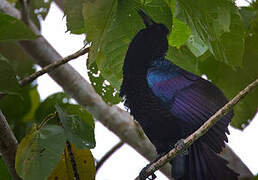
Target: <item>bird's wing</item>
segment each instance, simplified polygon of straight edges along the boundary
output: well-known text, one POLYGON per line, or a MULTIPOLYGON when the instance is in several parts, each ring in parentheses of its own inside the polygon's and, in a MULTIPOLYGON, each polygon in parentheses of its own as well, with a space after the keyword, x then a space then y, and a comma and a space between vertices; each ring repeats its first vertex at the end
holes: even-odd
MULTIPOLYGON (((161 102, 172 114, 176 119, 180 121, 180 126, 183 126, 185 137, 196 130, 206 121, 218 110, 228 101, 222 92, 214 85, 208 81, 202 78, 184 70, 177 66, 173 64, 169 64, 164 67, 159 65, 155 67, 155 65, 148 69, 147 80, 149 86, 154 94, 161 102)), ((233 116, 233 112, 230 112, 221 119, 216 124, 202 139, 216 152, 220 152, 224 145, 224 141, 228 141, 225 132, 229 133, 227 127, 230 121, 233 116)))

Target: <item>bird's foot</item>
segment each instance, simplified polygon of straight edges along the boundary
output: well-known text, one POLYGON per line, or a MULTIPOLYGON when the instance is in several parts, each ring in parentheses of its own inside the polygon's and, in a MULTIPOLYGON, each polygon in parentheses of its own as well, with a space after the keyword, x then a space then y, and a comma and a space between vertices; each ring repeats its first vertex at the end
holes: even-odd
POLYGON ((149 164, 141 170, 140 174, 139 175, 139 179, 142 180, 146 180, 146 179, 150 180, 154 180, 156 177, 156 176, 153 172, 151 175, 147 176, 146 171, 149 167, 151 164, 152 163, 149 164))
MULTIPOLYGON (((180 139, 174 146, 175 148, 180 150, 181 149, 183 148, 184 144, 184 139, 180 139)), ((188 155, 188 150, 187 149, 183 151, 182 154, 187 155, 188 155)))

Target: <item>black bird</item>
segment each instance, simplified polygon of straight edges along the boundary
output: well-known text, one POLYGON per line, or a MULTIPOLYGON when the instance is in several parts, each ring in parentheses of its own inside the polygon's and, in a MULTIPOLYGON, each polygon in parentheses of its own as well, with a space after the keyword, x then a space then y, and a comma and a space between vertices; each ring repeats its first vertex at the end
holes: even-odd
MULTIPOLYGON (((187 137, 196 130, 218 110, 228 102, 222 91, 210 82, 179 67, 166 59, 165 56, 168 49, 168 43, 167 36, 169 32, 168 28, 163 24, 156 23, 141 10, 138 11, 143 20, 146 27, 138 32, 131 42, 124 60, 123 71, 123 81, 120 90, 120 96, 125 99, 125 104, 130 110, 130 112, 140 124, 148 137, 156 148, 159 155, 168 152, 178 141, 187 137)), ((227 161, 216 154, 220 153, 228 140, 225 133, 229 134, 228 126, 233 116, 233 110, 220 120, 203 136, 190 147, 187 154, 183 153, 179 155, 171 161, 172 167, 172 177, 178 180, 236 180, 238 175, 234 171, 227 167, 227 161)))

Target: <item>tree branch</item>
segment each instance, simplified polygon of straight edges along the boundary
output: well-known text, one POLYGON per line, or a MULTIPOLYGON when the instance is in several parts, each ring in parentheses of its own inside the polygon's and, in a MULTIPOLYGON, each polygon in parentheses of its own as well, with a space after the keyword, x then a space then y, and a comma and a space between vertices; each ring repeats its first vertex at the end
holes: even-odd
POLYGON ((114 146, 101 158, 99 162, 97 162, 96 168, 96 172, 97 172, 107 159, 111 156, 112 156, 112 154, 118 150, 124 143, 121 141, 119 142, 114 146))
MULTIPOLYGON (((56 69, 49 74, 64 90, 67 93, 75 99, 79 104, 83 106, 97 119, 110 130, 120 137, 122 141, 127 143, 131 146, 143 156, 149 160, 155 159, 156 153, 155 149, 138 124, 128 113, 116 106, 111 107, 104 102, 101 98, 94 90, 90 84, 76 71, 68 64, 64 64, 64 65, 56 69)), ((62 58, 50 44, 46 40, 42 35, 41 37, 35 40, 26 41, 20 42, 21 47, 34 59, 36 63, 43 67, 54 62, 54 61, 62 58)), ((9 4, 6 0, 0 0, 0 10, 10 15, 20 19, 20 12, 9 4)), ((167 177, 171 177, 170 176, 171 165, 166 165, 162 167, 162 171, 167 177)), ((40 36, 39 32, 34 24, 30 24, 30 28, 40 36)), ((246 168, 242 170, 247 174, 252 175, 249 170, 246 168)), ((244 162, 238 161, 238 163, 242 164, 244 162)))
MULTIPOLYGON (((147 176, 144 177, 146 178, 148 177, 165 164, 170 161, 177 155, 185 150, 189 147, 198 139, 206 133, 212 126, 232 109, 234 105, 235 105, 258 85, 258 79, 255 80, 255 81, 248 85, 245 89, 241 91, 230 101, 220 109, 211 117, 197 130, 189 136, 183 141, 183 147, 179 146, 176 148, 174 148, 165 155, 161 157, 156 161, 153 163, 148 165, 148 168, 145 169, 145 172, 142 173, 147 176)), ((137 177, 136 180, 139 180, 139 177, 137 177)))
POLYGON ((6 165, 8 169, 10 174, 14 180, 21 180, 21 179, 16 172, 15 167, 15 158, 16 152, 18 145, 17 139, 15 137, 11 129, 10 128, 8 123, 1 111, 0 109, 0 153, 2 154, 2 158, 6 165))
POLYGON ((85 47, 81 49, 73 54, 70 55, 64 58, 57 61, 55 61, 51 64, 48 65, 44 67, 39 71, 38 71, 23 79, 19 81, 20 86, 22 87, 27 84, 31 82, 40 76, 44 74, 54 70, 56 68, 70 61, 71 60, 78 58, 78 57, 83 55, 89 52, 89 48, 87 47, 86 49, 85 47))

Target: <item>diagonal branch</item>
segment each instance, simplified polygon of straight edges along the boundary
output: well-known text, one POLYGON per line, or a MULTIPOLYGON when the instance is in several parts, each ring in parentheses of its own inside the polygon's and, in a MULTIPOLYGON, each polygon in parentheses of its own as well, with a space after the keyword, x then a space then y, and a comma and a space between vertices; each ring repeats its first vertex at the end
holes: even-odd
MULTIPOLYGON (((148 166, 143 174, 144 174, 145 178, 146 178, 152 174, 172 159, 177 155, 185 150, 189 147, 198 139, 202 136, 219 120, 225 115, 243 98, 255 88, 258 86, 258 79, 255 80, 255 81, 248 85, 245 89, 241 91, 230 101, 220 109, 211 117, 197 130, 185 139, 183 143, 184 143, 182 147, 174 148, 165 155, 161 157, 156 161, 148 166)), ((139 180, 139 177, 135 178, 139 180)))

